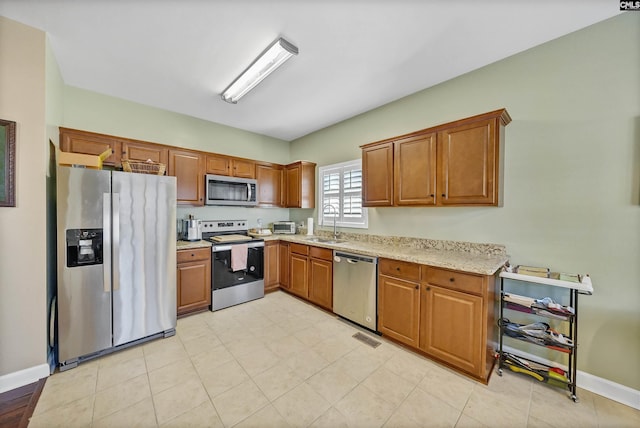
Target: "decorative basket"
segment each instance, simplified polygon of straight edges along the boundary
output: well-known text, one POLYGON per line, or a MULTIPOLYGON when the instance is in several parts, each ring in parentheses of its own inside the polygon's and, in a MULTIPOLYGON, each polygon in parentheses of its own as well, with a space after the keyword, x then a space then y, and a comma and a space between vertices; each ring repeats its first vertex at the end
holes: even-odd
POLYGON ((140 173, 158 175, 164 175, 166 168, 165 164, 161 163, 157 163, 150 160, 144 161, 123 160, 122 163, 123 170, 126 172, 140 173))

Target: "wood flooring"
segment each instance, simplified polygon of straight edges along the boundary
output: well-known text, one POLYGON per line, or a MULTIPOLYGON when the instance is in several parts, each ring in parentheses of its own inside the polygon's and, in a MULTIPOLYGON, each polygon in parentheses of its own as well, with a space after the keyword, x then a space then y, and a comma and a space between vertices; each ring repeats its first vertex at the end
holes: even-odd
POLYGON ((32 415, 47 378, 43 378, 38 381, 4 393, 0 394, 0 428, 26 428, 32 415))

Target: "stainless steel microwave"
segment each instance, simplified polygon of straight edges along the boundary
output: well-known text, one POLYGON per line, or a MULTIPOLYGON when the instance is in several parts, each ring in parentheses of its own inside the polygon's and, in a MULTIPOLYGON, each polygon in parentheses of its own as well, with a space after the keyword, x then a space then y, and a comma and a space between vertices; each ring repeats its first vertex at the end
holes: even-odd
POLYGON ((257 205, 257 197, 258 187, 257 180, 252 179, 224 176, 207 174, 205 177, 205 205, 220 205, 243 206, 253 206, 257 205))

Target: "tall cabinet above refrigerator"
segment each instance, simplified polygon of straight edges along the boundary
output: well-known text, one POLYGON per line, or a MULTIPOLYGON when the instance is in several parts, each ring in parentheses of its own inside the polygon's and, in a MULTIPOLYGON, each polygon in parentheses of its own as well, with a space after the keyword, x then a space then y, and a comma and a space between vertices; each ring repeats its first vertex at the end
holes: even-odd
POLYGON ((176 316, 176 178, 172 177, 79 168, 59 167, 57 175, 58 283, 57 297, 58 307, 58 344, 60 369, 64 370, 74 367, 80 362, 153 337, 175 335, 176 316))

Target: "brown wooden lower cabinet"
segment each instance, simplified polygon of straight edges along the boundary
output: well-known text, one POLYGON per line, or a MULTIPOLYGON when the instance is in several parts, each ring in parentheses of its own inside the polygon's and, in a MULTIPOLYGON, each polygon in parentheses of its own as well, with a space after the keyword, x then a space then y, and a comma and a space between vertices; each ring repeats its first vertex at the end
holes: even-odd
POLYGON ((380 275, 378 281, 378 329, 381 333, 408 345, 414 347, 418 347, 418 337, 420 298, 419 283, 395 277, 380 275))
POLYGON ((188 313, 207 309, 211 303, 211 248, 179 250, 177 253, 177 314, 182 315, 188 313))
POLYGON ((494 363, 495 331, 494 303, 495 297, 495 276, 479 275, 384 259, 379 259, 378 300, 378 329, 382 334, 418 350, 452 367, 462 371, 482 381, 487 382, 494 363))
POLYGON ((280 276, 279 280, 280 282, 280 286, 285 289, 289 289, 290 279, 290 272, 289 268, 290 258, 290 248, 288 242, 281 241, 279 245, 279 252, 280 276))
POLYGON ((279 263, 279 257, 280 249, 278 241, 266 241, 264 249, 264 291, 267 292, 275 290, 279 287, 279 263))
POLYGON ((421 289, 421 296, 420 349, 467 372, 481 374, 482 353, 484 349, 482 345, 483 336, 482 319, 483 299, 480 297, 432 285, 423 285, 421 289))
POLYGON ((280 262, 281 274, 280 283, 282 288, 310 302, 329 310, 333 308, 333 251, 329 249, 301 244, 280 242, 280 262), (289 260, 285 265, 284 259, 289 260), (288 277, 284 272, 289 272, 288 277))
POLYGON ((333 273, 333 254, 332 250, 318 247, 310 247, 309 270, 309 282, 308 299, 312 302, 329 310, 333 309, 333 289, 332 285, 333 273))

